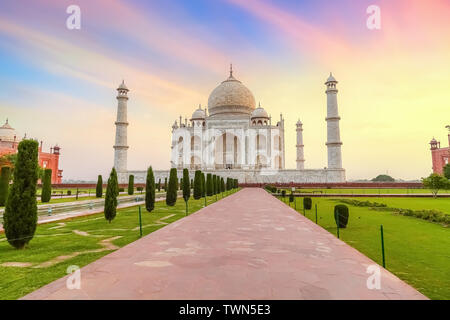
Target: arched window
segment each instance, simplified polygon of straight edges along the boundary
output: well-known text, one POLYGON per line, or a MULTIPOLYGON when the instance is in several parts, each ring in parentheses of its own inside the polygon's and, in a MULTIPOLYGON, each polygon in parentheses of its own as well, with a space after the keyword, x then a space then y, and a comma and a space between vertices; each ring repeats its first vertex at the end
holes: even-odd
POLYGON ((262 125, 262 121, 260 120, 258 120, 258 125, 262 125))
POLYGON ((183 151, 183 138, 181 135, 178 140, 178 150, 181 154, 183 151))

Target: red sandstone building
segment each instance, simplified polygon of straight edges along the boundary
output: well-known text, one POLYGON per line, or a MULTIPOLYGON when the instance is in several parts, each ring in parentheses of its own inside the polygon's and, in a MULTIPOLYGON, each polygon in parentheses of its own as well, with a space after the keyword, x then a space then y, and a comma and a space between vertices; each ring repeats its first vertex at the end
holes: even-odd
POLYGON ((434 173, 443 174, 443 169, 445 165, 449 163, 450 159, 450 125, 445 128, 449 129, 448 139, 449 145, 449 147, 443 148, 441 148, 440 143, 434 137, 430 142, 432 158, 432 168, 434 173))
MULTIPOLYGON (((59 167, 60 147, 57 145, 51 148, 49 153, 47 152, 43 152, 43 142, 41 141, 39 148, 39 164, 41 168, 52 169, 52 184, 60 184, 62 181, 62 174, 63 170, 60 170, 59 167)), ((21 140, 18 136, 16 130, 9 125, 8 120, 6 122, 0 129, 0 157, 5 155, 18 153, 17 152, 18 145, 21 140)))

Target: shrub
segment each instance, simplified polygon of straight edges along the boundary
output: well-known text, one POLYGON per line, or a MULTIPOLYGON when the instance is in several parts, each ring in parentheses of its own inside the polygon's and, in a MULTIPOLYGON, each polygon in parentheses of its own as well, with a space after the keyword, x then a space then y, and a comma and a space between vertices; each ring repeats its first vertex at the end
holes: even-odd
POLYGON ((10 176, 11 172, 11 168, 9 167, 3 167, 1 168, 0 181, 0 206, 5 206, 8 195, 9 187, 10 176))
POLYGON ((167 192, 167 186, 168 188, 167 181, 167 177, 165 177, 164 187, 164 191, 167 192))
POLYGON ((450 180, 450 163, 449 163, 445 165, 443 169, 444 175, 446 178, 450 180))
POLYGON ((213 189, 212 174, 210 173, 208 173, 206 179, 206 192, 207 196, 212 196, 213 194, 213 189))
POLYGON ((128 195, 133 195, 134 193, 134 175, 130 175, 129 177, 128 190, 128 195))
POLYGON ((8 242, 14 247, 20 249, 24 247, 33 238, 37 224, 37 203, 36 194, 38 175, 38 142, 33 140, 24 140, 19 143, 17 158, 14 170, 14 179, 8 197, 3 218, 3 225, 8 242))
POLYGON ((202 179, 200 170, 196 170, 195 172, 194 181, 194 193, 193 195, 194 199, 198 200, 199 199, 202 197, 202 183, 201 179, 202 179))
POLYGON ((103 182, 102 175, 99 175, 98 178, 96 189, 96 197, 98 198, 102 198, 103 194, 103 182))
POLYGON ((42 188, 41 199, 42 203, 47 203, 50 201, 51 197, 51 182, 52 170, 50 169, 45 169, 44 172, 42 180, 43 184, 42 183, 42 188))
POLYGON ((158 192, 162 191, 161 190, 161 179, 159 179, 157 187, 158 188, 158 192))
POLYGON ((216 191, 217 183, 216 185, 217 176, 213 174, 212 177, 212 193, 213 195, 217 194, 217 189, 216 191))
POLYGON ((225 182, 223 177, 221 177, 220 182, 221 191, 222 193, 226 191, 225 188, 225 182))
POLYGON ((118 192, 121 193, 121 192, 125 192, 125 188, 121 187, 119 189, 118 187, 118 192))
POLYGON ((346 227, 348 223, 349 214, 349 210, 347 206, 339 204, 340 205, 336 205, 334 209, 334 217, 337 225, 338 223, 339 220, 339 228, 346 228, 346 227))
POLYGON ((176 204, 177 196, 178 185, 177 170, 176 168, 171 168, 170 173, 166 196, 166 204, 169 206, 173 206, 176 204))
POLYGON ((135 189, 139 192, 141 192, 145 189, 141 186, 140 186, 135 189))
POLYGON ((117 197, 119 193, 117 173, 114 167, 111 172, 108 180, 106 193, 105 198, 104 215, 106 220, 110 223, 114 219, 116 215, 118 202, 117 201, 117 197))
POLYGON ((281 192, 282 197, 284 198, 286 195, 286 190, 283 189, 281 192))
POLYGON ((375 178, 374 178, 370 181, 375 182, 395 182, 395 179, 390 176, 385 174, 380 174, 382 175, 379 175, 375 178))
POLYGON ((150 166, 147 171, 146 182, 146 187, 145 202, 146 210, 149 212, 153 211, 155 203, 155 183, 154 174, 151 166, 150 166))
POLYGON ((68 190, 67 193, 68 196, 72 195, 72 194, 71 190, 68 190))
POLYGON ((292 192, 289 196, 289 202, 292 202, 290 203, 294 202, 294 195, 292 192))
POLYGON ((202 197, 205 197, 206 195, 206 182, 204 173, 202 171, 201 176, 201 183, 202 193, 202 197))
POLYGON ((309 210, 313 209, 312 208, 312 199, 308 197, 304 197, 306 198, 303 198, 303 205, 304 209, 309 210))
POLYGON ((191 193, 190 185, 189 172, 187 168, 186 168, 184 169, 183 170, 183 184, 182 188, 183 192, 183 198, 185 201, 186 202, 189 200, 191 193))

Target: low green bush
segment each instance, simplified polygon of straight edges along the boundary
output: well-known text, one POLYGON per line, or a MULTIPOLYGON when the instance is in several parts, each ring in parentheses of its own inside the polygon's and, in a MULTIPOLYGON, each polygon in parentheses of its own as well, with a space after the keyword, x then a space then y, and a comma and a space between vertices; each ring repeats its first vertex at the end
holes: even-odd
POLYGON ((346 227, 348 223, 349 214, 349 210, 347 206, 346 205, 338 204, 340 205, 336 205, 334 209, 334 216, 337 226, 339 223, 339 228, 346 228, 346 227))
POLYGON ((71 190, 68 190, 67 193, 68 196, 72 195, 72 194, 71 190))
POLYGON ((126 190, 123 188, 119 188, 119 192, 124 192, 126 190))

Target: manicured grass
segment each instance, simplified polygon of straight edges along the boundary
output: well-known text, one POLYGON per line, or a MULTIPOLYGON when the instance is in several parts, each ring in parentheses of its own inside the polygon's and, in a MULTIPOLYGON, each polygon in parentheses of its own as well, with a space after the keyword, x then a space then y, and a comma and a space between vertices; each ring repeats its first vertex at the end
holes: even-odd
MULTIPOLYGON (((346 229, 340 229, 340 238, 382 266, 380 225, 383 225, 386 257, 386 268, 431 299, 450 299, 450 228, 446 228, 438 224, 411 217, 397 215, 390 212, 375 211, 365 207, 349 206, 350 211, 349 221, 346 229)), ((385 203, 389 206, 412 209, 428 209, 449 210, 450 204, 450 199, 394 198, 376 198, 377 202, 385 203)), ((333 214, 335 205, 339 203, 339 199, 321 198, 312 198, 314 208, 306 211, 306 217, 315 222, 315 214, 314 205, 318 204, 318 224, 333 234, 337 234, 336 225, 333 214)), ((297 198, 297 209, 303 215, 302 204, 303 198, 297 198)), ((374 202, 373 198, 367 199, 374 202)))
MULTIPOLYGON (((51 282, 64 276, 68 267, 74 265, 81 267, 90 263, 113 251, 111 250, 99 252, 86 253, 85 251, 105 248, 99 242, 103 240, 120 236, 120 238, 111 241, 111 244, 120 247, 139 239, 138 206, 118 210, 118 214, 111 224, 105 220, 103 213, 40 225, 37 228, 35 236, 26 248, 22 250, 16 250, 7 243, 4 234, 0 234, 0 299, 17 299, 51 282), (79 255, 47 267, 35 268, 40 264, 48 262, 60 256, 70 255, 76 252, 82 252, 79 255), (6 262, 32 263, 29 267, 1 266, 6 262)), ((156 202, 154 211, 148 214, 142 206, 142 223, 144 236, 163 227, 167 224, 185 217, 185 202, 179 198, 175 206, 171 207, 166 206, 165 201, 156 202)), ((193 213, 204 206, 204 198, 195 201, 192 197, 189 203, 189 213, 193 213)), ((208 197, 208 204, 216 202, 216 196, 208 197)), ((222 199, 219 194, 218 199, 222 199)))
MULTIPOLYGON (((333 188, 329 189, 325 188, 302 188, 295 191, 298 192, 314 193, 333 194, 413 194, 415 193, 428 194, 432 195, 431 190, 427 189, 407 188, 354 188, 333 188)), ((440 190, 438 194, 449 194, 450 190, 440 190)), ((292 189, 287 189, 287 194, 289 194, 292 189)))

